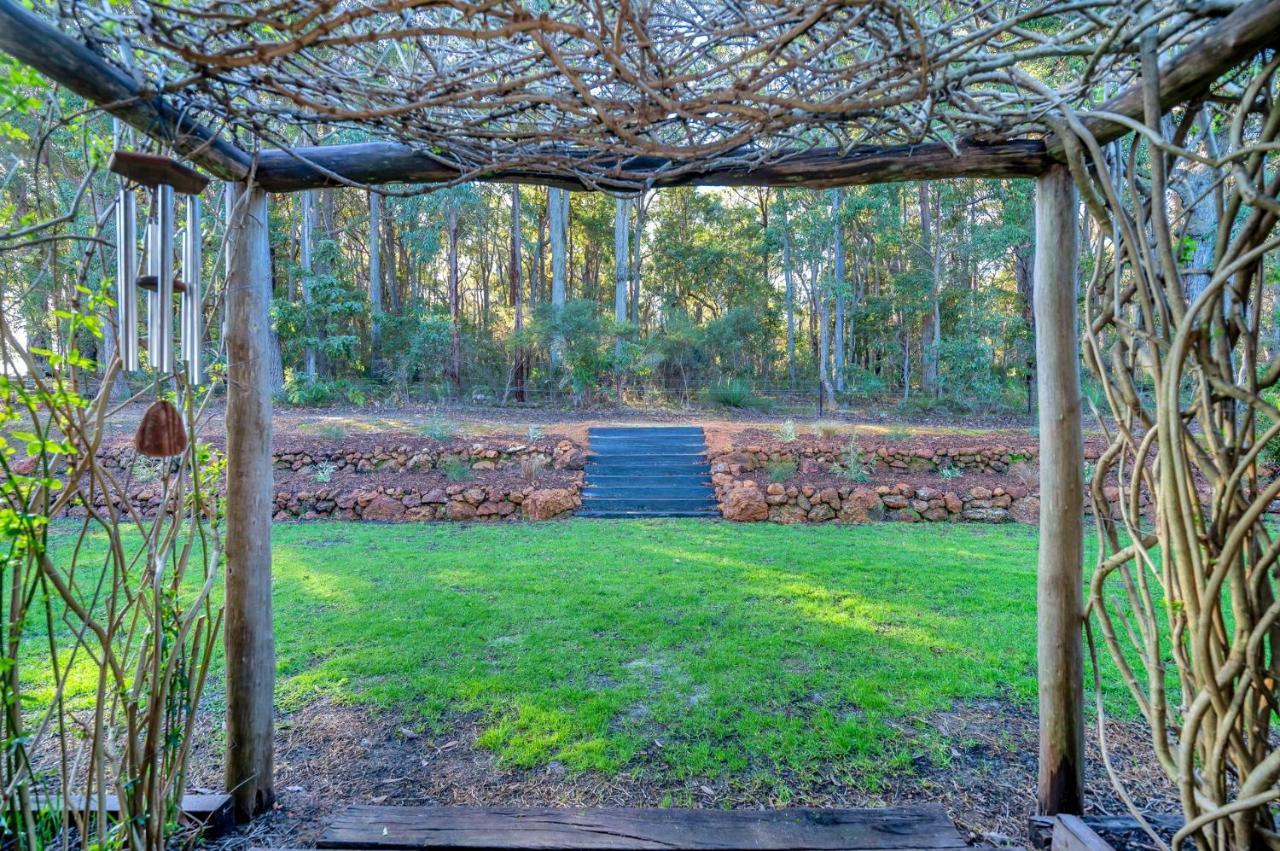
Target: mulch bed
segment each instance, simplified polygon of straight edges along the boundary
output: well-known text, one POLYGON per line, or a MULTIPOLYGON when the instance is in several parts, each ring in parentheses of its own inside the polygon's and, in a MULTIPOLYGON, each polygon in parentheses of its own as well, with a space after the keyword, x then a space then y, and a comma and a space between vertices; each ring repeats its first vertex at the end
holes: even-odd
MULTIPOLYGON (((868 790, 827 781, 793 790, 793 797, 783 802, 747 781, 657 780, 641 764, 610 778, 599 774, 570 775, 555 762, 533 770, 500 767, 492 754, 474 745, 482 727, 475 717, 461 717, 445 732, 422 736, 391 715, 320 701, 280 719, 276 745, 276 809, 216 844, 227 851, 253 846, 312 847, 332 815, 349 804, 657 807, 667 805, 715 808, 832 807, 873 807, 939 802, 974 843, 1024 845, 1028 842, 1027 821, 1034 809, 1037 772, 1037 721, 1034 712, 1002 699, 963 703, 921 721, 952 742, 947 760, 936 762, 925 755, 916 759, 913 772, 894 777, 886 789, 868 790)), ((1112 722, 1107 725, 1113 760, 1138 805, 1148 812, 1178 813, 1177 794, 1155 765, 1144 727, 1136 722, 1112 722)), ((1125 810, 1106 778, 1093 729, 1088 732, 1087 784, 1090 814, 1123 814, 1125 810)), ((206 738, 193 757, 192 785, 216 790, 221 784, 220 750, 206 738)))
POLYGON ((421 491, 458 485, 464 487, 496 488, 508 492, 522 489, 531 484, 537 488, 564 488, 581 477, 581 471, 555 470, 549 467, 540 471, 532 481, 526 479, 519 468, 475 471, 469 479, 456 481, 436 469, 407 471, 383 469, 362 473, 349 470, 334 471, 327 482, 319 482, 314 474, 305 471, 275 470, 275 493, 289 493, 314 492, 323 488, 342 493, 397 487, 421 491))
MULTIPOLYGON (((906 484, 918 490, 924 486, 944 493, 949 491, 962 494, 979 485, 992 490, 998 487, 1006 488, 1015 483, 1021 483, 1020 479, 1006 474, 967 472, 958 477, 947 479, 934 472, 911 472, 903 470, 889 470, 879 465, 864 481, 856 481, 847 476, 827 471, 812 473, 796 473, 781 482, 785 487, 810 485, 820 490, 828 487, 841 488, 865 488, 873 490, 882 485, 892 488, 899 484, 906 484)), ((767 469, 759 469, 734 477, 738 480, 753 479, 762 490, 774 481, 767 469)))

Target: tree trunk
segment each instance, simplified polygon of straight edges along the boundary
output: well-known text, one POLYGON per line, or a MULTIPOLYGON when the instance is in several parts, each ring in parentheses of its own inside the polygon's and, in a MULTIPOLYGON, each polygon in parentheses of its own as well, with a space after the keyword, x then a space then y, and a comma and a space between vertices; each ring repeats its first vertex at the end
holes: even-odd
POLYGON ((368 369, 372 371, 380 354, 381 328, 383 313, 382 299, 383 293, 382 256, 382 196, 376 192, 369 192, 369 282, 370 318, 370 337, 371 343, 368 369))
POLYGON ((635 200, 636 215, 634 221, 634 233, 631 246, 631 273, 630 313, 631 321, 639 328, 641 322, 640 307, 642 254, 641 255, 642 241, 647 219, 649 198, 643 191, 635 200))
POLYGON ((448 244, 448 297, 451 325, 451 353, 450 378, 456 393, 460 395, 462 390, 460 330, 461 310, 458 258, 459 224, 459 212, 457 199, 451 198, 448 203, 446 215, 448 244))
POLYGON ((791 244, 787 211, 784 192, 779 191, 779 216, 781 225, 783 256, 783 268, 785 291, 786 339, 787 360, 790 388, 794 391, 796 384, 796 369, 795 344, 796 340, 794 287, 791 244))
MULTIPOLYGON (((566 282, 566 236, 568 216, 568 194, 566 190, 551 187, 548 191, 552 274, 551 281, 551 303, 553 315, 558 317, 565 304, 566 282)), ((552 373, 557 372, 563 357, 564 341, 558 334, 552 339, 551 352, 552 373)))
POLYGON ((520 339, 523 332, 523 296, 521 278, 520 187, 516 184, 511 187, 511 222, 510 265, 509 269, 511 293, 511 303, 514 309, 514 333, 516 341, 513 373, 516 401, 525 402, 525 354, 520 339))
POLYGON ((248 195, 238 206, 229 228, 228 252, 230 268, 225 294, 227 371, 226 431, 227 435, 225 629, 227 713, 226 784, 241 818, 247 818, 269 809, 273 801, 273 698, 275 667, 271 586, 271 528, 273 503, 272 396, 268 371, 270 279, 267 197, 264 191, 239 184, 237 192, 248 195))
MULTIPOLYGON (((314 273, 312 253, 312 243, 315 219, 314 191, 306 191, 301 194, 302 219, 300 237, 301 294, 306 322, 310 322, 309 308, 312 301, 312 278, 314 273)), ((316 352, 313 345, 307 345, 304 350, 304 373, 309 381, 314 381, 316 377, 316 352)))
POLYGON ((934 233, 929 184, 921 182, 918 187, 920 211, 922 263, 928 271, 929 287, 928 306, 922 321, 921 389, 924 394, 937 396, 937 381, 940 313, 938 276, 940 249, 934 233))
MULTIPOLYGON (((614 319, 618 326, 625 324, 628 317, 628 309, 630 253, 629 244, 631 198, 617 197, 615 202, 614 239, 615 280, 614 295, 614 319)), ((615 342, 615 357, 619 362, 622 356, 624 340, 620 327, 615 342)))
POLYGON ((1083 813, 1084 722, 1082 629, 1083 623, 1083 443, 1081 421, 1076 274, 1077 206, 1074 184, 1065 166, 1058 166, 1036 183, 1035 294, 1040 456, 1040 538, 1037 581, 1039 716, 1039 813, 1047 815, 1083 813))
POLYGON ((834 389, 831 383, 829 366, 830 358, 830 323, 828 295, 823 289, 818 263, 816 259, 812 265, 811 288, 818 325, 818 345, 819 379, 822 392, 829 399, 834 397, 834 389))
POLYGON ((834 278, 833 285, 835 304, 833 347, 833 361, 834 387, 837 392, 844 392, 845 352, 844 327, 845 323, 846 275, 845 241, 844 224, 842 216, 843 190, 837 189, 832 192, 833 239, 834 247, 834 278))

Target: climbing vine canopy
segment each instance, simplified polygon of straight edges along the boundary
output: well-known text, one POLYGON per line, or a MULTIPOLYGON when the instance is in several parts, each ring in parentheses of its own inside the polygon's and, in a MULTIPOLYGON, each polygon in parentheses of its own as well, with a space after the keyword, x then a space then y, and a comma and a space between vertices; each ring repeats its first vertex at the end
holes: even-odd
POLYGON ((713 2, 706 0, 618 3, 415 0, 273 0, 172 2, 60 0, 42 10, 57 17, 61 27, 137 78, 147 91, 163 91, 198 120, 233 132, 245 145, 289 146, 331 140, 387 139, 409 144, 472 177, 497 168, 536 164, 541 172, 583 179, 652 180, 655 170, 669 177, 697 169, 758 166, 821 149, 844 151, 856 146, 1040 138, 1051 130, 1045 118, 1066 108, 1086 114, 1136 78, 1139 39, 1153 37, 1161 56, 1171 56, 1236 6, 1230 2, 1078 0, 862 0, 858 2, 713 2))

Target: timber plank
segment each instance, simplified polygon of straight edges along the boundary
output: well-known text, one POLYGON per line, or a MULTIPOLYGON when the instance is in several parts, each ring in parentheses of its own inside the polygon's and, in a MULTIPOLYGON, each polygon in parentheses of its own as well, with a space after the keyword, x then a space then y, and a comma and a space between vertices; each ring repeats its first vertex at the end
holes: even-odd
MULTIPOLYGON (((1079 819, 1091 831, 1112 846, 1123 847, 1132 843, 1150 844, 1150 837, 1134 817, 1127 815, 1086 815, 1079 819)), ((1031 816, 1028 826, 1032 849, 1050 849, 1059 819, 1054 816, 1031 816)), ((1151 827, 1167 841, 1183 826, 1184 820, 1177 816, 1147 813, 1143 816, 1151 827)))
POLYGON ((815 849, 940 849, 965 847, 965 842, 940 805, 927 805, 898 808, 868 809, 791 809, 770 811, 663 809, 622 809, 478 807, 394 807, 352 806, 338 815, 322 835, 317 847, 333 849, 416 849, 470 848, 519 849, 645 849, 668 848, 703 849, 815 849))
MULTIPOLYGON (((204 839, 214 839, 224 834, 235 826, 231 795, 214 793, 210 794, 190 794, 184 795, 179 806, 180 817, 186 826, 199 828, 204 839)), ((99 809, 96 797, 87 804, 82 796, 73 796, 68 799, 72 811, 95 813, 99 809)), ((108 817, 115 818, 120 814, 119 798, 108 794, 103 802, 103 808, 108 817)))

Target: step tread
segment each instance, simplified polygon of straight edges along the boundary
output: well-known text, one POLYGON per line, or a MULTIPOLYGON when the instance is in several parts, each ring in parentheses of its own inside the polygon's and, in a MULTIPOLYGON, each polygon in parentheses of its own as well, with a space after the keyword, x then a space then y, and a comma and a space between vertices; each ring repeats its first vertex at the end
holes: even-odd
POLYGON ((351 806, 334 814, 316 845, 328 849, 425 849, 430 848, 565 849, 672 848, 697 849, 753 848, 768 851, 839 849, 861 851, 868 849, 963 849, 968 844, 940 804, 927 804, 890 808, 864 809, 807 809, 751 810, 505 807, 351 806))

